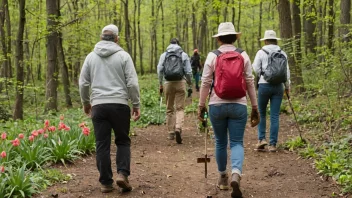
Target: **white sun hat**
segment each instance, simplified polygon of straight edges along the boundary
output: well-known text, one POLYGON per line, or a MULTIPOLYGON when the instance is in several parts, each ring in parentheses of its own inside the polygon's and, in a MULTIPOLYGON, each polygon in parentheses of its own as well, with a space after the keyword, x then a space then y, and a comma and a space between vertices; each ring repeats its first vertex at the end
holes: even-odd
POLYGON ((281 39, 276 37, 276 32, 273 30, 266 30, 264 34, 264 38, 260 39, 260 41, 269 40, 281 40, 281 39))
POLYGON ((212 36, 212 37, 216 37, 228 35, 236 35, 237 37, 242 33, 240 32, 236 32, 233 24, 231 23, 233 22, 223 22, 225 23, 220 23, 219 27, 218 28, 218 34, 212 36))

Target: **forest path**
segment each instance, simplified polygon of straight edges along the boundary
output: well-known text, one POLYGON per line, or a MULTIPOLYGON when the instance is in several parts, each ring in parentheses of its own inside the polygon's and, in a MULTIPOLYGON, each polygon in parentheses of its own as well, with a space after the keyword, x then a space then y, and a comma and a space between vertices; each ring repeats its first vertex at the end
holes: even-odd
MULTIPOLYGON (((186 116, 183 132, 183 144, 178 144, 174 141, 167 140, 167 130, 165 125, 159 126, 150 126, 146 128, 136 130, 137 136, 133 136, 131 149, 132 153, 130 182, 134 189, 128 193, 121 193, 115 184, 113 193, 101 194, 96 165, 95 154, 79 160, 74 164, 62 169, 64 173, 73 175, 73 179, 63 184, 58 184, 49 188, 44 192, 34 197, 55 197, 64 198, 83 197, 96 198, 129 197, 192 198, 205 198, 208 194, 215 198, 230 198, 230 191, 221 191, 216 188, 216 184, 218 176, 216 162, 214 156, 214 139, 208 139, 208 154, 212 160, 208 166, 208 180, 204 179, 204 164, 196 164, 196 158, 204 156, 204 133, 198 134, 195 122, 196 118, 191 114, 186 116)), ((330 197, 334 191, 338 192, 337 188, 329 182, 323 181, 316 173, 312 166, 312 161, 299 158, 297 154, 282 149, 275 153, 253 151, 257 140, 256 129, 247 125, 244 142, 245 158, 243 169, 243 177, 241 181, 241 188, 245 198, 325 198, 330 197)), ((281 115, 279 143, 285 142, 289 138, 297 134, 290 117, 281 115)), ((114 168, 116 147, 112 144, 111 154, 114 168)), ((230 162, 228 161, 228 170, 230 170, 230 162)))

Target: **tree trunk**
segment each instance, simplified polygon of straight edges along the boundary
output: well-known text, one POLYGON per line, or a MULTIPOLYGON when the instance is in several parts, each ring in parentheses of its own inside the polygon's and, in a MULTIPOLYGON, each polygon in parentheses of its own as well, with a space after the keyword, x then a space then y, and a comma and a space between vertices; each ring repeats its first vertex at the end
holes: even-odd
MULTIPOLYGON (((4 26, 5 28, 5 7, 7 6, 5 1, 2 1, 2 3, 0 13, 0 39, 2 51, 4 58, 1 69, 0 70, 0 77, 5 77, 5 81, 4 82, 5 86, 7 85, 7 81, 8 73, 9 66, 8 61, 8 57, 6 41, 6 36, 4 26)), ((4 83, 0 82, 0 92, 2 92, 3 88, 3 84, 4 83)))
POLYGON ((152 0, 151 17, 152 18, 151 21, 151 33, 150 38, 151 36, 150 43, 150 48, 151 46, 150 55, 150 73, 153 73, 154 63, 154 40, 153 42, 154 37, 155 19, 155 13, 154 8, 155 10, 155 4, 154 0, 152 0))
MULTIPOLYGON (((239 6, 238 10, 239 8, 238 15, 238 23, 236 28, 235 26, 235 30, 238 32, 240 32, 240 26, 241 12, 241 0, 239 0, 239 6)), ((241 45, 240 40, 237 40, 238 46, 240 49, 241 45)))
POLYGON ((141 8, 140 10, 141 4, 141 0, 138 0, 138 26, 137 24, 138 28, 138 38, 139 54, 140 70, 140 71, 142 75, 144 74, 143 61, 143 51, 142 42, 141 33, 140 22, 141 8))
MULTIPOLYGON (((7 53, 10 54, 12 53, 12 45, 11 36, 12 38, 11 25, 9 9, 8 1, 7 0, 3 0, 6 6, 5 7, 5 20, 6 24, 7 42, 7 53)), ((13 77, 13 71, 11 58, 12 57, 8 56, 8 68, 8 72, 7 76, 11 78, 13 77)))
POLYGON ((340 7, 341 10, 340 19, 341 26, 340 31, 340 36, 344 42, 348 42, 351 40, 351 36, 349 34, 349 29, 351 21, 351 16, 350 12, 351 8, 351 0, 341 0, 340 7))
POLYGON ((128 9, 129 11, 128 6, 128 0, 125 0, 124 3, 124 16, 125 22, 124 20, 125 24, 124 23, 125 27, 125 37, 127 46, 127 50, 130 55, 132 54, 131 38, 130 31, 130 23, 128 9))
MULTIPOLYGON (((78 77, 80 70, 80 58, 79 60, 80 54, 80 47, 81 49, 80 42, 80 38, 81 36, 76 34, 77 38, 77 43, 74 44, 72 49, 74 56, 72 57, 76 60, 75 61, 73 65, 73 74, 72 79, 75 85, 78 85, 78 77)), ((76 0, 72 1, 72 2, 74 10, 74 17, 77 18, 78 18, 79 10, 78 1, 80 0, 76 0)), ((76 31, 78 31, 79 25, 79 21, 77 21, 76 24, 76 31)), ((120 27, 119 25, 118 27, 120 27)))
POLYGON ((224 20, 225 21, 227 21, 228 9, 230 0, 226 0, 226 6, 225 4, 224 8, 225 6, 223 14, 224 20))
POLYGON ((192 6, 192 37, 193 45, 193 49, 196 49, 198 47, 197 42, 197 30, 196 23, 197 25, 196 18, 196 11, 195 4, 193 1, 192 6))
POLYGON ((232 5, 232 23, 235 24, 235 0, 233 0, 232 5))
POLYGON ((328 31, 328 41, 327 45, 330 50, 332 50, 332 54, 333 52, 333 45, 334 29, 334 9, 333 11, 334 5, 334 0, 328 0, 328 31))
MULTIPOLYGON (((58 40, 57 46, 58 60, 61 70, 61 74, 62 82, 64 89, 65 99, 65 103, 67 108, 71 108, 72 107, 72 103, 70 93, 70 88, 69 77, 68 68, 65 60, 65 56, 63 46, 63 42, 61 30, 58 30, 58 35, 57 42, 58 40)), ((61 17, 61 13, 60 8, 59 6, 58 12, 58 16, 59 18, 61 17)))
POLYGON ((57 111, 57 98, 58 76, 58 69, 57 54, 58 34, 56 28, 58 24, 58 20, 59 4, 60 6, 59 0, 46 0, 47 18, 47 29, 48 33, 47 38, 47 63, 46 88, 46 100, 45 111, 47 112, 51 110, 57 111))
MULTIPOLYGON (((137 54, 137 30, 136 25, 137 21, 136 23, 137 7, 137 0, 134 0, 134 4, 133 21, 133 54, 131 55, 133 59, 133 60, 136 64, 137 60, 136 58, 137 54)), ((137 68, 136 69, 137 71, 137 68)))
POLYGON ((162 17, 161 15, 162 19, 161 17, 162 25, 162 48, 164 51, 165 47, 165 28, 164 13, 164 7, 162 1, 161 2, 161 7, 162 17))
POLYGON ((301 65, 302 56, 301 47, 301 27, 300 8, 300 0, 294 0, 291 5, 292 5, 293 23, 293 28, 295 51, 295 58, 296 64, 294 68, 295 69, 295 73, 296 83, 299 89, 298 90, 301 94, 304 90, 304 86, 302 74, 301 65))
POLYGON ((315 31, 316 27, 317 15, 316 9, 314 3, 314 1, 310 0, 308 1, 306 1, 304 5, 305 10, 304 17, 304 32, 306 32, 305 37, 305 44, 306 54, 311 53, 316 53, 317 41, 315 31))
POLYGON ((263 3, 262 0, 260 1, 259 14, 259 20, 258 35, 258 39, 257 37, 258 41, 258 48, 261 49, 262 45, 260 40, 262 33, 262 19, 263 15, 262 17, 263 13, 262 15, 263 11, 262 7, 263 3))
POLYGON ((30 82, 32 70, 31 72, 31 65, 29 44, 28 32, 28 28, 26 28, 25 31, 25 41, 22 43, 24 44, 25 58, 26 61, 24 61, 26 66, 26 74, 25 72, 26 78, 26 83, 24 84, 28 84, 30 82))
POLYGON ((25 13, 26 13, 25 8, 25 0, 19 0, 19 24, 17 37, 16 44, 16 60, 15 58, 17 72, 16 73, 16 99, 14 113, 14 119, 23 119, 23 106, 24 86, 24 74, 23 49, 24 29, 26 20, 25 13))

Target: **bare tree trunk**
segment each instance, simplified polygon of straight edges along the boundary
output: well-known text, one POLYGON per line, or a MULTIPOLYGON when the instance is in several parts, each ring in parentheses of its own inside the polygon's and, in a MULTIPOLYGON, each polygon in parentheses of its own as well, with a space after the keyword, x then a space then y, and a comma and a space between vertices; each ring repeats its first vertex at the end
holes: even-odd
POLYGON ((140 70, 142 75, 144 74, 143 61, 143 53, 142 40, 141 36, 140 21, 141 9, 140 11, 141 4, 141 0, 138 0, 138 20, 137 18, 138 22, 138 38, 139 54, 140 70))
POLYGON ((48 31, 47 40, 47 63, 48 61, 46 80, 46 100, 45 111, 47 112, 51 110, 57 111, 57 98, 58 76, 57 48, 56 46, 58 43, 58 34, 56 28, 58 24, 58 17, 59 7, 60 3, 59 0, 46 0, 46 6, 48 18, 47 19, 47 27, 48 31))
POLYGON ((31 77, 32 70, 31 72, 31 67, 30 52, 29 45, 28 32, 28 28, 26 28, 25 31, 25 41, 22 43, 24 44, 25 56, 26 62, 25 60, 26 70, 26 83, 27 85, 30 81, 31 77))
POLYGON ((351 36, 349 34, 349 29, 351 21, 351 16, 350 12, 351 8, 351 0, 341 0, 340 7, 341 10, 340 19, 341 26, 340 31, 340 36, 344 42, 348 42, 351 40, 351 36))
MULTIPOLYGON (((81 39, 79 35, 78 36, 77 42, 72 49, 74 56, 75 61, 73 65, 73 74, 72 78, 75 85, 78 85, 78 77, 80 70, 80 59, 79 61, 80 53, 80 39, 81 39)), ((74 17, 77 18, 79 13, 79 8, 78 1, 80 0, 73 0, 72 2, 74 10, 74 17)), ((79 21, 77 21, 75 25, 76 25, 76 29, 80 28, 79 27, 79 21)))
POLYGON ((234 7, 235 3, 235 0, 233 0, 232 3, 232 23, 235 24, 235 5, 234 7))
POLYGON ((164 9, 162 1, 161 2, 161 7, 162 17, 161 15, 162 19, 161 17, 162 25, 162 48, 164 51, 165 47, 165 28, 164 13, 164 9))
POLYGON ((226 4, 223 12, 224 21, 227 21, 228 9, 230 0, 226 0, 226 4))
MULTIPOLYGON (((10 54, 12 53, 12 45, 11 36, 12 38, 11 25, 9 9, 8 1, 7 0, 3 0, 3 1, 6 6, 4 7, 5 9, 5 20, 6 24, 7 42, 7 53, 10 54)), ((7 68, 8 68, 7 72, 8 72, 7 76, 11 78, 13 77, 13 71, 11 58, 10 56, 6 56, 8 57, 8 64, 7 68)))
POLYGON ((306 54, 309 53, 314 53, 315 55, 316 51, 317 43, 315 31, 316 27, 317 15, 316 9, 314 3, 314 1, 310 0, 308 1, 306 1, 304 5, 305 10, 304 17, 304 32, 306 32, 305 37, 305 44, 306 54))
POLYGON ((23 119, 23 110, 24 82, 24 77, 23 48, 24 30, 26 19, 25 12, 25 0, 19 0, 19 14, 20 12, 19 20, 19 24, 17 37, 16 44, 16 60, 15 58, 17 72, 16 73, 17 82, 16 83, 16 100, 15 104, 14 115, 13 116, 15 120, 18 119, 23 119))
POLYGON ((324 32, 323 29, 323 19, 324 17, 322 1, 324 0, 319 0, 318 3, 318 26, 317 30, 318 40, 318 46, 320 49, 323 45, 324 32))
POLYGON ((298 86, 298 90, 301 94, 304 90, 304 84, 302 75, 301 64, 302 57, 301 46, 301 27, 300 8, 300 0, 294 0, 291 5, 292 5, 293 21, 293 29, 295 49, 295 56, 296 60, 295 71, 296 83, 298 86))
MULTIPOLYGON (((136 63, 137 59, 136 60, 137 52, 137 30, 136 25, 137 21, 136 23, 137 6, 137 0, 134 0, 134 4, 133 21, 133 52, 132 57, 134 62, 136 63)), ((137 71, 137 68, 136 69, 137 71)))
MULTIPOLYGON (((235 30, 238 32, 240 32, 240 26, 241 12, 241 0, 239 0, 239 6, 238 10, 239 8, 238 17, 238 23, 236 28, 235 26, 235 30)), ((242 47, 241 46, 240 40, 237 40, 238 46, 238 47, 242 47)))
POLYGON ((260 49, 262 45, 261 44, 260 37, 261 39, 262 29, 262 15, 263 11, 262 6, 263 8, 263 4, 262 0, 260 1, 259 14, 259 20, 258 35, 258 39, 257 37, 258 41, 258 48, 260 49))
MULTIPOLYGON (((61 30, 58 30, 58 35, 57 42, 58 40, 57 46, 58 60, 61 70, 61 74, 62 82, 64 89, 65 99, 65 103, 67 108, 71 108, 72 107, 72 103, 70 93, 70 84, 69 79, 68 68, 65 60, 65 56, 63 47, 63 43, 62 34, 61 30)), ((59 19, 61 16, 60 6, 59 5, 58 14, 59 19)))
POLYGON ((192 36, 193 44, 193 48, 196 49, 198 45, 197 44, 197 31, 196 22, 197 24, 196 19, 196 13, 195 4, 193 1, 192 6, 192 36))
POLYGON ((328 20, 328 42, 327 44, 328 48, 332 50, 333 52, 333 45, 334 29, 334 9, 333 11, 334 5, 334 0, 329 0, 328 3, 329 3, 328 6, 328 17, 329 15, 328 20))
POLYGON ((155 24, 155 4, 154 0, 152 0, 152 4, 151 15, 152 19, 151 22, 151 38, 150 43, 151 47, 150 54, 150 73, 153 73, 153 68, 155 67, 154 64, 154 43, 153 38, 154 40, 154 36, 155 30, 154 32, 155 24))
MULTIPOLYGON (((8 57, 6 41, 6 37, 4 28, 5 26, 5 7, 7 6, 5 1, 2 1, 2 3, 0 13, 0 40, 2 49, 2 53, 4 57, 4 58, 1 69, 0 70, 0 77, 5 77, 6 80, 4 82, 5 86, 7 86, 8 68, 9 67, 8 62, 8 57)), ((0 92, 2 92, 3 88, 3 84, 4 83, 0 82, 0 92)))
POLYGON ((126 0, 121 2, 124 2, 124 13, 125 25, 124 23, 125 27, 125 37, 127 46, 127 50, 129 54, 132 54, 131 38, 130 31, 130 23, 128 11, 128 0, 126 0))

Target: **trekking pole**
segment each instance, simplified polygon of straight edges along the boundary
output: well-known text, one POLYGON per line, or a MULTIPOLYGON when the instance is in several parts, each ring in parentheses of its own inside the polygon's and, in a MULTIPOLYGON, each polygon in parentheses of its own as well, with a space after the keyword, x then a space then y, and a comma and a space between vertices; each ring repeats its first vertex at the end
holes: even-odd
POLYGON ((286 95, 288 99, 289 105, 294 116, 296 124, 295 123, 297 130, 298 128, 300 139, 301 137, 302 142, 306 143, 307 142, 304 138, 303 140, 302 133, 302 132, 299 126, 297 118, 291 102, 290 97, 287 91, 285 90, 286 95))
POLYGON ((161 122, 160 117, 162 105, 162 92, 161 90, 159 94, 160 96, 160 102, 159 109, 158 120, 158 124, 159 126, 161 122))
MULTIPOLYGON (((193 118, 195 121, 195 125, 197 129, 197 135, 199 135, 199 134, 198 119, 196 118, 195 113, 192 109, 192 114, 193 118)), ((191 106, 193 109, 193 96, 191 99, 191 106)))
POLYGON ((203 126, 205 129, 205 154, 204 158, 197 158, 197 163, 204 163, 205 165, 205 178, 207 178, 207 163, 210 162, 210 158, 207 155, 207 143, 208 129, 207 120, 208 116, 207 112, 205 112, 204 117, 204 121, 202 122, 203 126))

